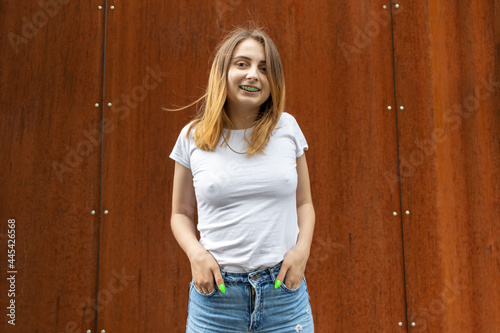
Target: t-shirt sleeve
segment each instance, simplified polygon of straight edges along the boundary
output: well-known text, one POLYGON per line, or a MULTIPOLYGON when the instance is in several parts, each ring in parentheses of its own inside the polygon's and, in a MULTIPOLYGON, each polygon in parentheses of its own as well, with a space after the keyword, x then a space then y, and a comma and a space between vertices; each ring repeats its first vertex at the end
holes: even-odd
POLYGON ((296 149, 296 157, 298 158, 304 154, 305 150, 308 150, 308 145, 306 139, 297 122, 294 117, 290 115, 290 122, 292 127, 294 140, 295 141, 296 149))
POLYGON ((187 168, 191 170, 190 159, 190 150, 192 142, 191 133, 189 139, 186 135, 190 124, 184 127, 179 135, 175 145, 169 157, 174 160, 178 162, 187 168))

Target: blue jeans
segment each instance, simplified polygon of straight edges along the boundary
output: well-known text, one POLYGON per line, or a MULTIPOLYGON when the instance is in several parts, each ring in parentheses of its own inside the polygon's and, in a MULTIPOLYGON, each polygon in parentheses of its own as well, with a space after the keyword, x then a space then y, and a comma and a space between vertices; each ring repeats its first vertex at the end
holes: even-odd
POLYGON ((301 285, 296 289, 290 290, 282 283, 278 289, 274 288, 275 281, 282 263, 271 268, 247 273, 229 273, 222 270, 226 292, 224 294, 214 285, 214 291, 208 294, 201 294, 192 281, 190 286, 188 314, 186 333, 246 333, 250 332, 269 333, 282 333, 286 332, 313 333, 314 329, 313 320, 305 277, 303 277, 301 285))

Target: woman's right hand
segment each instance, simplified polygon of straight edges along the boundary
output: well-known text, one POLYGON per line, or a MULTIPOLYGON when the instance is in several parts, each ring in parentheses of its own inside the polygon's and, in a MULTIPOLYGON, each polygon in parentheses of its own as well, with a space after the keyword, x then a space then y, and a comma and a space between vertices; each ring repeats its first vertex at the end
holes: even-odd
POLYGON ((201 246, 200 249, 193 253, 190 257, 191 268, 193 280, 197 289, 202 293, 211 293, 214 289, 214 279, 216 284, 223 293, 225 293, 224 281, 221 274, 219 265, 213 255, 201 246))

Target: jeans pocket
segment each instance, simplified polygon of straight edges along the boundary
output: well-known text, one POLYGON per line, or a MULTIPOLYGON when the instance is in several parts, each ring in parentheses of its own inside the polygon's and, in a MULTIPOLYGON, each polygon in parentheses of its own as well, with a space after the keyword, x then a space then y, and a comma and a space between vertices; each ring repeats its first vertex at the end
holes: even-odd
POLYGON ((284 290, 290 293, 294 293, 301 289, 301 288, 304 284, 304 280, 305 278, 304 275, 300 284, 297 288, 292 289, 287 287, 284 283, 283 281, 280 286, 283 290, 284 290))
POLYGON ((191 281, 191 289, 189 290, 193 291, 193 289, 195 293, 203 297, 210 297, 214 295, 217 291, 217 289, 215 285, 214 284, 214 289, 210 293, 206 293, 206 294, 199 291, 194 282, 195 281, 191 281))

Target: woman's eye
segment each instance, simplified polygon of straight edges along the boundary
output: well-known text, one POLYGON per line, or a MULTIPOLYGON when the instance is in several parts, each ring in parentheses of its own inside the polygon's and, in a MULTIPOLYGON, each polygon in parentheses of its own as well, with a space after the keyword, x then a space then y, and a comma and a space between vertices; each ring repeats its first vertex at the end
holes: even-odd
POLYGON ((239 62, 235 64, 237 65, 235 66, 239 67, 243 67, 247 65, 243 62, 239 62))
POLYGON ((261 71, 266 72, 266 67, 264 66, 265 67, 261 67, 261 71))

